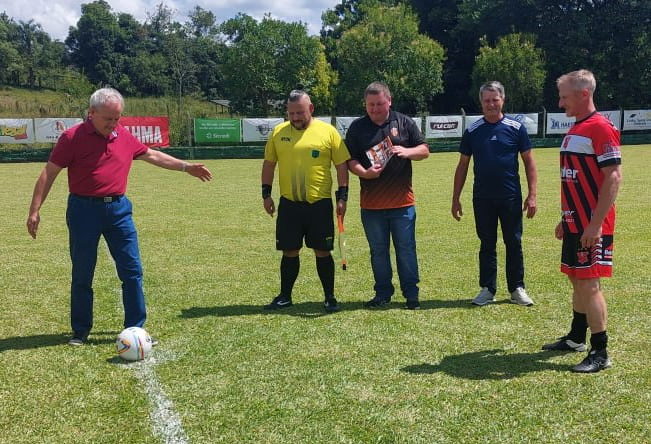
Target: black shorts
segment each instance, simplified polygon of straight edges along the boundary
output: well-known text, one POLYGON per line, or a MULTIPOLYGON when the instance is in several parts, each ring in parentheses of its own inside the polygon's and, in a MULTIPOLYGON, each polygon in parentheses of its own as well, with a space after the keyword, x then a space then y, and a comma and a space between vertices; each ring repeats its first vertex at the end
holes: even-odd
POLYGON ((322 199, 310 204, 306 202, 293 202, 281 196, 278 207, 278 215, 276 223, 276 250, 299 250, 303 245, 303 237, 307 247, 319 250, 332 251, 334 243, 333 204, 331 199, 322 199))
POLYGON ((613 235, 602 235, 599 242, 592 247, 588 248, 581 247, 580 242, 581 234, 565 233, 563 239, 561 261, 561 271, 569 276, 581 279, 587 279, 612 276, 613 246, 613 235))

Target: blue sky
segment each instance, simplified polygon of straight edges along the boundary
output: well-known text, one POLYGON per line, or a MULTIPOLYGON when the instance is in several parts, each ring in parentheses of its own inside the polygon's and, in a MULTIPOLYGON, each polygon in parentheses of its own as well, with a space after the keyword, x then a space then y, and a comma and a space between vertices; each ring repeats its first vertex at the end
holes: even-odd
MULTIPOLYGON (((269 1, 247 0, 165 0, 165 4, 176 12, 174 19, 182 23, 186 20, 188 12, 198 6, 211 11, 216 15, 218 24, 233 17, 239 12, 247 13, 257 19, 261 19, 265 13, 271 13, 272 17, 278 19, 290 22, 299 21, 306 23, 310 34, 317 34, 321 27, 321 15, 324 10, 332 8, 341 1, 337 0, 277 0, 269 1)), ((24 1, 8 1, 0 7, 0 12, 4 12, 17 22, 33 20, 41 25, 46 32, 54 39, 64 40, 68 33, 68 28, 75 25, 80 16, 82 3, 89 3, 93 0, 80 1, 76 0, 30 0, 28 9, 24 1)), ((124 12, 132 15, 141 22, 145 20, 148 12, 153 13, 161 0, 107 0, 114 12, 124 12)))

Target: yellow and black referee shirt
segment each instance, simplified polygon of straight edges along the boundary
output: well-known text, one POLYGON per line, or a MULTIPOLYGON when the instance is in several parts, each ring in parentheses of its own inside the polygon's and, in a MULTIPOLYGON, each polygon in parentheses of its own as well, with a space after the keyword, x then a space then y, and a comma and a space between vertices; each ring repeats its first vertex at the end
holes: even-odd
POLYGON ((305 130, 297 130, 287 121, 276 126, 265 145, 264 159, 278 164, 279 172, 280 195, 292 201, 313 203, 318 200, 331 197, 332 178, 331 169, 332 164, 339 165, 351 158, 345 143, 336 129, 331 125, 313 118, 305 130))

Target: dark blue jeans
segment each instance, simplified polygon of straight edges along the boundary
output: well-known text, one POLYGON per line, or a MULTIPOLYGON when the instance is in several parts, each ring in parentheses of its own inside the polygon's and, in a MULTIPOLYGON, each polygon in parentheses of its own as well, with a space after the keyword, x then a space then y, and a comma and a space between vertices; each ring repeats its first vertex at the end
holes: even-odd
POLYGON ((97 258, 97 252, 100 236, 104 236, 116 266, 118 276, 122 283, 122 296, 125 314, 124 327, 142 327, 146 318, 146 312, 143 288, 143 274, 138 245, 137 233, 133 222, 131 202, 124 196, 113 202, 106 203, 77 196, 69 195, 66 217, 69 233, 70 254, 72 263, 71 302, 71 325, 74 333, 89 334, 93 323, 93 293, 92 284, 97 258))
POLYGON ((496 291, 497 261, 496 251, 497 235, 497 225, 499 220, 506 249, 506 272, 508 291, 512 292, 519 287, 524 288, 524 266, 521 242, 523 227, 522 200, 520 196, 510 199, 473 199, 473 204, 477 234, 480 240, 479 263, 480 274, 479 281, 480 287, 487 287, 494 295, 496 291))
POLYGON ((361 210, 361 218, 370 249, 371 263, 375 281, 374 289, 376 297, 383 299, 390 299, 395 291, 392 282, 392 270, 390 258, 390 240, 392 236, 396 257, 396 261, 401 290, 406 299, 417 299, 419 290, 417 285, 419 281, 417 257, 416 252, 415 229, 416 214, 414 206, 401 208, 381 210, 361 210))

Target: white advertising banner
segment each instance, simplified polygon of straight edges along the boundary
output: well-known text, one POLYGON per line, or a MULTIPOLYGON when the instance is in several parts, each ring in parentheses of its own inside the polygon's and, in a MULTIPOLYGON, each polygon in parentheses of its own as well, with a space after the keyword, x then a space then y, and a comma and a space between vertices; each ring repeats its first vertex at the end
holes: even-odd
POLYGON ((598 111, 599 113, 603 115, 612 122, 615 127, 620 130, 621 130, 622 126, 621 125, 621 112, 618 110, 613 110, 609 111, 598 111))
POLYGON ((316 119, 324 122, 328 124, 332 124, 332 118, 329 116, 319 116, 314 118, 316 118, 316 119))
POLYGON ((0 143, 15 144, 30 144, 35 142, 33 120, 31 119, 0 119, 0 143))
POLYGON ((80 118, 35 118, 34 121, 36 142, 56 143, 62 132, 84 121, 80 118))
POLYGON ((359 117, 336 117, 335 122, 335 126, 343 138, 345 138, 346 134, 351 123, 359 117))
POLYGON ((651 129, 651 110, 624 110, 624 116, 623 129, 624 131, 633 130, 647 130, 651 129))
POLYGON ((246 119, 242 119, 242 127, 243 141, 245 142, 259 141, 266 142, 274 127, 284 122, 284 118, 250 118, 246 119))
POLYGON ((422 132, 422 121, 423 121, 422 117, 412 117, 412 119, 417 126, 420 131, 422 132))
POLYGON ((466 115, 465 118, 465 124, 464 128, 467 128, 478 120, 484 117, 482 116, 484 115, 466 115))
POLYGON ((536 135, 538 134, 538 113, 525 113, 521 114, 508 114, 506 115, 516 120, 524 125, 526 129, 529 136, 536 135))
POLYGON ((574 125, 575 119, 574 117, 567 117, 565 113, 547 113, 546 130, 546 134, 563 134, 567 133, 570 128, 574 125))
POLYGON ((463 121, 463 117, 459 115, 452 116, 427 116, 426 121, 426 128, 425 137, 429 139, 434 138, 457 138, 462 136, 463 121))

